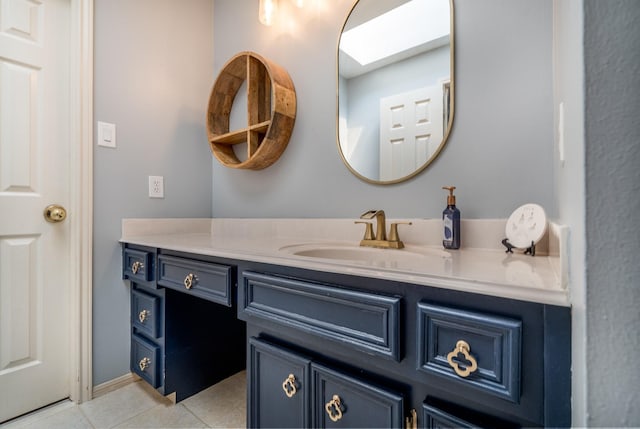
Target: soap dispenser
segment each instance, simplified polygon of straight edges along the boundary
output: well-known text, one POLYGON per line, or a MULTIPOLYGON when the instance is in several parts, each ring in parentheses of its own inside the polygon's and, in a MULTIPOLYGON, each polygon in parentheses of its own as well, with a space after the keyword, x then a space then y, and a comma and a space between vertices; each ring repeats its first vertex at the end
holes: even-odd
POLYGON ((443 212, 442 219, 443 217, 443 225, 444 229, 443 234, 443 247, 447 249, 459 249, 460 245, 460 212, 456 205, 456 199, 453 192, 457 187, 452 186, 448 187, 443 187, 443 189, 448 190, 449 194, 447 198, 447 206, 443 212))

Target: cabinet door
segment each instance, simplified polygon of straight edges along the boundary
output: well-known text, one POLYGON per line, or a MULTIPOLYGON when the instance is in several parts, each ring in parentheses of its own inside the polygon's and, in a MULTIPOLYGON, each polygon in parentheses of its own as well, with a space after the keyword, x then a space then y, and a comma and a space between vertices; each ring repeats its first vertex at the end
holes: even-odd
POLYGON ((254 338, 249 338, 249 362, 248 427, 256 428, 265 427, 292 428, 300 428, 309 427, 309 394, 310 390, 308 386, 310 362, 308 358, 289 352, 267 342, 254 338))
POLYGON ((403 428, 403 397, 399 394, 345 374, 316 363, 311 363, 311 370, 313 394, 312 404, 313 416, 312 426, 318 428, 328 427, 333 428, 403 428))

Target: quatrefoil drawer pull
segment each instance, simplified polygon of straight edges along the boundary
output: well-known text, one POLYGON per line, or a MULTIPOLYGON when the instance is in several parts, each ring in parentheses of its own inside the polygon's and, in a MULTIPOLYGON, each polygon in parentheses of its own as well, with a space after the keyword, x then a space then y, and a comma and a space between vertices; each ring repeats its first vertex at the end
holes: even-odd
POLYGON ((296 380, 294 375, 293 374, 289 374, 286 380, 282 383, 282 387, 287 397, 291 398, 297 393, 296 380))
POLYGON ((185 278, 183 283, 186 289, 189 290, 194 286, 196 281, 197 281, 197 277, 195 274, 191 273, 185 277, 185 278))
POLYGON ((342 408, 341 401, 338 395, 333 395, 332 400, 325 404, 325 410, 329 417, 333 422, 337 422, 342 418, 343 414, 342 408))
POLYGON ((148 357, 144 357, 139 363, 139 367, 141 371, 145 371, 145 369, 147 369, 151 363, 151 361, 148 357))
POLYGON ((132 264, 131 268, 131 272, 132 271, 134 275, 138 273, 143 267, 144 269, 144 265, 143 263, 139 261, 136 261, 132 264))
POLYGON ((449 364, 459 376, 464 377, 468 377, 472 373, 477 370, 477 362, 475 358, 470 354, 470 347, 468 343, 460 339, 456 344, 456 348, 447 355, 447 360, 449 364), (461 353, 464 357, 470 364, 469 366, 461 367, 459 363, 453 360, 461 353))

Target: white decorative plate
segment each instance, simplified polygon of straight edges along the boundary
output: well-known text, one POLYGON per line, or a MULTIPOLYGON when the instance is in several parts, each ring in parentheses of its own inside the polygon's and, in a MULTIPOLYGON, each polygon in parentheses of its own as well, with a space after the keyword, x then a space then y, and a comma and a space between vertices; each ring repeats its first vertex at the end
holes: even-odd
POLYGON ((505 230, 506 236, 510 244, 516 248, 525 249, 531 246, 532 242, 536 244, 542 239, 547 229, 547 220, 545 211, 540 205, 534 204, 525 204, 516 209, 511 215, 507 221, 505 230))

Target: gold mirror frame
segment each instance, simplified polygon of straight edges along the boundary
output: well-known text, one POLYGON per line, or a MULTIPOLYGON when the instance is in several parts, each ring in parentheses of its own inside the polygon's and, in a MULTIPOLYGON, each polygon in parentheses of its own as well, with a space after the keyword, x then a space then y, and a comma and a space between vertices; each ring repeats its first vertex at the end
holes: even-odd
POLYGON ((340 45, 344 31, 353 12, 359 3, 366 3, 368 0, 356 0, 348 13, 342 26, 336 49, 336 141, 341 159, 350 171, 358 178, 368 183, 382 185, 387 185, 399 183, 406 181, 414 177, 426 169, 439 156, 446 144, 450 135, 453 124, 455 108, 455 45, 454 41, 455 37, 454 24, 454 0, 448 0, 450 11, 449 28, 450 59, 449 98, 449 113, 448 122, 444 131, 442 140, 435 151, 423 164, 410 174, 390 180, 380 180, 372 179, 363 175, 354 168, 346 157, 343 151, 340 138, 340 45))

